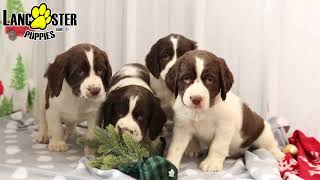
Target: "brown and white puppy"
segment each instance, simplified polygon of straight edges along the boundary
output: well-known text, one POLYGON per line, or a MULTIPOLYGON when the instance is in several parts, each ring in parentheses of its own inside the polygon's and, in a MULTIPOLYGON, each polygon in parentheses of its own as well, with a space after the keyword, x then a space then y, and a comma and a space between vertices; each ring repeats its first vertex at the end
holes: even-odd
POLYGON ((89 44, 80 44, 71 48, 67 51, 57 56, 52 64, 50 64, 45 75, 46 87, 42 94, 41 101, 41 114, 39 118, 39 131, 36 140, 40 143, 49 143, 48 147, 50 151, 68 151, 68 146, 65 141, 65 136, 73 134, 75 126, 81 122, 87 120, 88 128, 87 138, 92 135, 92 129, 96 126, 97 122, 98 111, 101 105, 105 100, 106 92, 112 73, 107 54, 96 46, 89 44), (62 124, 63 122, 66 126, 65 133, 62 124))
POLYGON ((195 42, 181 35, 177 34, 171 34, 158 40, 151 48, 149 52, 146 57, 146 66, 151 73, 151 88, 155 91, 156 95, 161 101, 161 105, 164 109, 169 119, 172 119, 172 107, 174 100, 174 95, 167 87, 165 83, 166 76, 168 72, 171 68, 176 62, 178 58, 188 51, 193 50, 197 48, 197 46, 195 42))
POLYGON ((128 132, 132 134, 135 141, 138 142, 151 140, 155 140, 162 131, 162 129, 166 121, 166 116, 160 105, 159 99, 155 96, 153 91, 150 87, 150 77, 149 72, 143 65, 134 63, 132 64, 128 64, 124 66, 111 78, 110 85, 106 101, 103 105, 101 110, 102 126, 103 128, 109 124, 114 125, 119 132, 128 132))
POLYGON ((171 91, 175 93, 176 99, 173 107, 175 114, 174 123, 173 138, 168 151, 167 158, 170 161, 178 168, 183 154, 191 138, 196 137, 209 147, 209 151, 207 157, 201 162, 200 167, 203 171, 218 171, 222 169, 224 160, 228 156, 236 156, 240 155, 251 146, 259 148, 264 148, 270 151, 277 159, 281 159, 285 155, 277 148, 277 143, 273 135, 269 124, 263 120, 260 116, 251 110, 241 99, 229 91, 233 83, 233 76, 226 64, 224 60, 207 51, 195 50, 187 53, 178 59, 177 63, 168 71, 166 82, 171 91))

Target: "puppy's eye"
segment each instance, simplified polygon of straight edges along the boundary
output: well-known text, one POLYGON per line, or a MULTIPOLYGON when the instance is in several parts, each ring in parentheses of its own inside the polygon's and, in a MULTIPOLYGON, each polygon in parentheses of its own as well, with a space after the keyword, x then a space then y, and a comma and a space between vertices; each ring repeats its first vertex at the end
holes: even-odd
POLYGON ((99 75, 99 76, 103 74, 103 70, 101 69, 97 69, 97 73, 96 71, 97 75, 99 75))
POLYGON ((86 73, 82 70, 80 70, 76 73, 81 77, 83 77, 85 74, 86 73))
POLYGON ((210 84, 214 83, 215 79, 215 78, 211 76, 207 76, 206 78, 205 76, 205 82, 206 84, 210 84))
POLYGON ((162 55, 161 58, 163 60, 169 60, 170 58, 170 56, 166 53, 162 55))
POLYGON ((143 120, 143 116, 141 115, 139 115, 135 118, 139 121, 142 121, 143 120))
POLYGON ((185 77, 184 75, 182 79, 184 83, 189 84, 192 82, 192 77, 189 75, 185 75, 185 77))

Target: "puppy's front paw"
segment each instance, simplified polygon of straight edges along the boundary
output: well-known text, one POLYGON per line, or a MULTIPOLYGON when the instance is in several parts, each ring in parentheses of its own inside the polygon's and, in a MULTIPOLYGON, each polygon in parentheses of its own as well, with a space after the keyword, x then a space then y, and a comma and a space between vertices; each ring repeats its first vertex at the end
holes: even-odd
POLYGON ((38 132, 36 136, 36 142, 37 142, 41 144, 48 144, 49 142, 49 138, 47 134, 46 133, 42 133, 38 132))
POLYGON ((214 172, 221 171, 223 168, 223 161, 214 159, 207 158, 203 160, 200 164, 200 168, 202 171, 209 172, 214 172))
POLYGON ((63 141, 50 141, 48 147, 49 151, 58 152, 64 152, 68 150, 68 145, 63 141))

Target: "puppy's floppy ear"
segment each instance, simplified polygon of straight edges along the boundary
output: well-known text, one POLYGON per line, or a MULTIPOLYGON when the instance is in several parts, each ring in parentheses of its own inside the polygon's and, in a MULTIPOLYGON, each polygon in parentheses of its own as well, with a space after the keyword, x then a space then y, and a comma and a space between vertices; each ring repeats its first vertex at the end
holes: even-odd
POLYGON ((110 124, 112 124, 112 113, 113 99, 112 95, 108 95, 106 100, 102 105, 100 109, 99 116, 99 124, 98 122, 99 127, 104 128, 110 124))
POLYGON ((166 85, 170 90, 172 92, 176 95, 174 96, 177 97, 178 93, 178 78, 180 71, 180 65, 181 61, 177 61, 170 69, 166 75, 165 79, 166 85))
POLYGON ((60 93, 62 88, 63 81, 66 76, 66 72, 68 61, 68 56, 66 53, 62 53, 57 56, 52 64, 49 64, 49 66, 44 76, 45 77, 47 77, 48 81, 47 87, 48 91, 49 97, 59 96, 60 93))
POLYGON ((219 60, 220 74, 220 80, 221 96, 222 100, 224 100, 226 99, 226 95, 227 93, 231 88, 233 84, 234 80, 233 81, 233 76, 226 63, 224 59, 220 58, 219 60))
POLYGON ((160 76, 161 69, 160 64, 158 58, 159 48, 158 45, 160 43, 156 42, 151 48, 150 52, 147 54, 146 59, 146 65, 149 70, 153 76, 157 78, 157 80, 160 76))
POLYGON ((197 42, 191 40, 191 48, 192 46, 191 50, 194 50, 198 48, 197 42))
POLYGON ((112 69, 110 65, 108 57, 105 51, 101 50, 103 56, 105 60, 105 64, 107 69, 107 71, 104 76, 103 79, 103 83, 106 91, 108 88, 108 87, 112 74, 112 69))
POLYGON ((155 140, 159 135, 162 131, 163 127, 167 120, 165 112, 163 110, 160 105, 160 100, 156 97, 154 97, 152 116, 151 120, 149 123, 149 136, 151 140, 155 140))
POLYGON ((185 46, 185 49, 188 51, 194 50, 198 48, 197 46, 197 42, 194 41, 188 38, 184 37, 181 38, 183 39, 179 42, 183 44, 180 46, 185 46))

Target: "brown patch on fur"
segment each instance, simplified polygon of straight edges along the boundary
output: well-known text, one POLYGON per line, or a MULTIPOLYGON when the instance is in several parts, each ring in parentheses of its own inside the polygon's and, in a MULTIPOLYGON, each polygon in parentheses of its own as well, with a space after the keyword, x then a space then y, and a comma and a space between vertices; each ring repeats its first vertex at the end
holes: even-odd
POLYGON ((160 102, 160 100, 156 97, 154 97, 153 103, 152 114, 153 114, 149 125, 149 129, 148 133, 151 140, 155 140, 159 135, 162 131, 163 127, 165 124, 167 120, 166 114, 165 113, 161 107, 160 102))
POLYGON ((96 74, 97 75, 101 77, 103 84, 105 88, 106 91, 108 86, 109 86, 109 82, 111 78, 112 74, 112 69, 110 65, 108 57, 105 51, 100 50, 98 47, 94 46, 93 45, 94 61, 94 70, 96 74), (99 74, 96 72, 101 71, 101 73, 99 74))
POLYGON ((241 144, 241 148, 243 148, 251 146, 254 141, 259 137, 262 132, 264 128, 264 121, 262 117, 260 116, 255 112, 251 110, 247 104, 243 103, 242 107, 243 115, 243 122, 241 130, 243 139, 244 139, 243 143, 241 144))
POLYGON ((220 63, 220 72, 221 92, 221 96, 223 100, 225 100, 227 92, 231 89, 232 86, 234 81, 233 76, 228 67, 226 64, 225 60, 220 58, 219 65, 220 63))
POLYGON ((124 66, 131 66, 135 68, 138 72, 138 74, 129 75, 129 74, 124 75, 120 73, 121 71, 114 74, 111 79, 109 85, 109 89, 120 81, 120 80, 131 77, 135 77, 140 79, 144 81, 146 84, 150 86, 150 73, 148 69, 143 65, 136 63, 131 63, 124 66))
POLYGON ((45 93, 45 109, 48 109, 50 105, 49 105, 50 91, 51 91, 47 85, 45 93))
POLYGON ((208 90, 210 97, 210 106, 213 106, 215 102, 214 101, 217 95, 218 95, 222 88, 221 83, 221 74, 220 60, 219 58, 212 54, 207 54, 208 57, 203 57, 206 59, 211 59, 208 61, 204 61, 204 67, 203 71, 201 75, 201 79, 204 85, 208 90))

